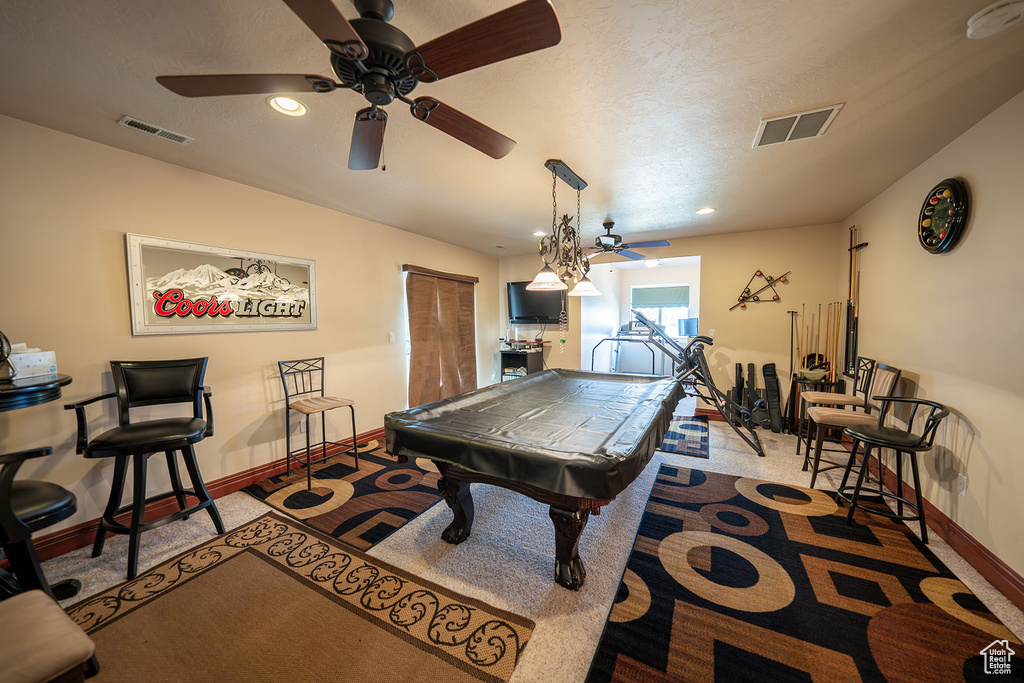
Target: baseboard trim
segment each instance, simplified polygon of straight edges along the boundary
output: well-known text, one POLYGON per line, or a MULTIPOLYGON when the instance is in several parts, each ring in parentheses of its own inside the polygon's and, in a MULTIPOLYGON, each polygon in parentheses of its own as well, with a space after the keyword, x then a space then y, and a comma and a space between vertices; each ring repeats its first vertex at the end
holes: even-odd
MULTIPOLYGON (((977 540, 947 515, 928 500, 924 498, 924 509, 927 527, 940 537, 1010 601, 1020 609, 1024 610, 1024 578, 977 540)), ((883 484, 891 491, 896 491, 896 473, 886 465, 882 465, 883 484)), ((913 500, 917 494, 912 486, 904 482, 904 497, 913 500)), ((869 465, 869 471, 878 476, 878 461, 873 458, 869 465)), ((844 446, 849 449, 852 445, 848 437, 844 437, 844 446)))
POLYGON ((725 422, 725 419, 717 409, 706 408, 702 407, 697 407, 695 410, 695 416, 701 416, 705 417, 710 421, 718 421, 725 422))
MULTIPOLYGON (((53 558, 83 547, 91 546, 94 541, 99 524, 99 517, 62 530, 33 539, 33 544, 40 559, 45 560, 53 558)), ((287 461, 283 458, 206 483, 206 487, 212 498, 216 499, 233 493, 261 480, 283 473, 287 468, 287 461)), ((178 510, 175 500, 171 498, 152 503, 146 507, 145 514, 146 519, 156 519, 178 510)), ((359 434, 357 438, 359 443, 366 443, 372 440, 384 441, 384 429, 382 428, 359 434)), ((334 450, 342 450, 351 447, 351 439, 340 440, 334 450)), ((130 519, 130 514, 126 513, 116 518, 121 522, 127 524, 130 519)), ((199 511, 199 515, 206 515, 206 511, 199 511)))

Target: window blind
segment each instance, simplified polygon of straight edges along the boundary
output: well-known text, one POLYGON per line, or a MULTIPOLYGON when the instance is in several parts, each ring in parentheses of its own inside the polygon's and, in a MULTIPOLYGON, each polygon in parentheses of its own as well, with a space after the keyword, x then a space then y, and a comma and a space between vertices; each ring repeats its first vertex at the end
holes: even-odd
POLYGON ((689 285, 677 285, 675 286, 652 287, 632 288, 631 293, 631 304, 633 308, 651 308, 682 307, 689 306, 689 285))

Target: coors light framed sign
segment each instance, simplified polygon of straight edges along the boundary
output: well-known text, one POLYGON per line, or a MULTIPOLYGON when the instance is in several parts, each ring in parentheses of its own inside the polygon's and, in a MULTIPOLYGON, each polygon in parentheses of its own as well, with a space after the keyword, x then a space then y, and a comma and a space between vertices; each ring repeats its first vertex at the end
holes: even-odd
POLYGON ((133 335, 288 330, 313 330, 317 328, 314 260, 139 235, 128 233, 126 239, 133 335))

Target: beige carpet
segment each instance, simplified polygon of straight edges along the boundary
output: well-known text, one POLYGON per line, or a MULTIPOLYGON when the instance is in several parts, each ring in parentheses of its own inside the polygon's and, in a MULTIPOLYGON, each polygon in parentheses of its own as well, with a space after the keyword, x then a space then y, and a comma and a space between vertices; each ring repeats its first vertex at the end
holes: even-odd
POLYGON ((101 668, 97 681, 286 681, 508 680, 532 633, 533 622, 422 580, 276 514, 269 514, 147 571, 137 579, 82 601, 67 612, 95 640, 101 668))

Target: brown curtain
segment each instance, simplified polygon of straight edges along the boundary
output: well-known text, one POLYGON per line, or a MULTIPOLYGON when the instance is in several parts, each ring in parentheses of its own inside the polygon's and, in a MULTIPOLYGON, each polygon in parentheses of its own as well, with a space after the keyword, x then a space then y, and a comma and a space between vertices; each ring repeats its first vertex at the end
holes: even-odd
POLYGON ((407 265, 402 268, 407 272, 406 286, 411 344, 409 383, 409 406, 413 407, 466 392, 477 388, 476 366, 474 286, 478 279, 473 277, 444 273, 407 265))

